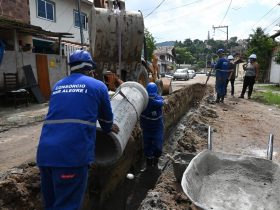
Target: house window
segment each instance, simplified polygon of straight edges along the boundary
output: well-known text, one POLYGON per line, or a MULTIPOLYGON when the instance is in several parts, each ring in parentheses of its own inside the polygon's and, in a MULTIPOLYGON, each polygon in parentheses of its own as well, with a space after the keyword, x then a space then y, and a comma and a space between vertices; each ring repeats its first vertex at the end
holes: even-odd
POLYGON ((48 20, 55 21, 55 3, 50 1, 44 0, 37 0, 37 16, 48 20))
MULTIPOLYGON (((81 12, 81 18, 82 28, 85 30, 87 30, 87 23, 86 25, 87 21, 87 17, 86 14, 81 12)), ((80 28, 79 15, 78 11, 74 10, 74 26, 80 28)))

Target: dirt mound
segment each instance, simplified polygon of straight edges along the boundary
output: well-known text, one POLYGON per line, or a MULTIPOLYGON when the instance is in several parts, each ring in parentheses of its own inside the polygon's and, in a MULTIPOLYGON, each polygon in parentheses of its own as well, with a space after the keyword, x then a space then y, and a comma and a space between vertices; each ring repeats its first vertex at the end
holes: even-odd
POLYGON ((40 190, 40 186, 39 171, 34 162, 30 162, 29 164, 26 164, 8 171, 1 175, 0 180, 0 210, 23 210, 42 209, 41 205, 40 190))

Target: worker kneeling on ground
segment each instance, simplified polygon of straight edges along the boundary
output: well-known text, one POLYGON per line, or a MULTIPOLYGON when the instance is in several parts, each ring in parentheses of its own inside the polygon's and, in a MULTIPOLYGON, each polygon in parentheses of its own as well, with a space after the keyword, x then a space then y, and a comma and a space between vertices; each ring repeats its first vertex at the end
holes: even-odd
POLYGON ((113 115, 107 88, 102 82, 95 79, 90 76, 95 64, 88 52, 83 50, 76 50, 70 57, 70 63, 71 75, 61 80, 54 85, 50 99, 49 108, 42 130, 37 152, 37 164, 40 168, 41 180, 41 188, 44 200, 45 208, 50 210, 59 209, 75 210, 80 208, 84 193, 86 189, 87 182, 88 168, 94 161, 96 133, 96 121, 98 120, 104 132, 108 132, 113 131, 117 133, 119 129, 113 122, 113 115))
POLYGON ((144 154, 146 158, 146 169, 153 167, 157 168, 159 159, 162 153, 163 141, 163 131, 164 127, 163 122, 163 113, 162 108, 164 104, 164 100, 162 96, 158 95, 158 89, 156 83, 150 82, 146 87, 149 97, 149 101, 146 109, 141 113, 140 124, 143 132, 144 148, 144 154))

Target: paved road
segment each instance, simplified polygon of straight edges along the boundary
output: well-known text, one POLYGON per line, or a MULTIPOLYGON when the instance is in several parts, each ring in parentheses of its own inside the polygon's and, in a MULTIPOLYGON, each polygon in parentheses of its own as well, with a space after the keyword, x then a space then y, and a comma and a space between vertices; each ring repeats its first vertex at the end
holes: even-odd
MULTIPOLYGON (((205 84, 207 77, 205 74, 197 74, 195 78, 187 80, 188 81, 180 80, 172 81, 172 90, 174 91, 183 87, 187 85, 192 85, 190 84, 198 83, 205 84)), ((214 77, 210 77, 208 83, 206 84, 213 85, 215 81, 215 78, 214 77)))

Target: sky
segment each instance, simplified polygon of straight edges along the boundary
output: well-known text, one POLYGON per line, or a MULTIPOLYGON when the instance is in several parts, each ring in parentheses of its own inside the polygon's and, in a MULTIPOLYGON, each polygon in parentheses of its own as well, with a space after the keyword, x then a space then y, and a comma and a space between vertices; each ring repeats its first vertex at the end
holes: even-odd
POLYGON ((280 27, 276 25, 280 23, 280 0, 125 0, 126 10, 131 11, 136 11, 140 10, 143 14, 145 27, 151 32, 157 43, 167 41, 183 41, 188 38, 193 40, 196 39, 204 40, 208 38, 208 30, 210 37, 216 40, 226 40, 227 36, 226 27, 213 30, 213 26, 228 26, 228 38, 236 36, 240 39, 244 39, 249 37, 249 34, 253 34, 253 30, 259 27, 265 28, 265 33, 271 35, 277 32, 280 28, 280 27))

